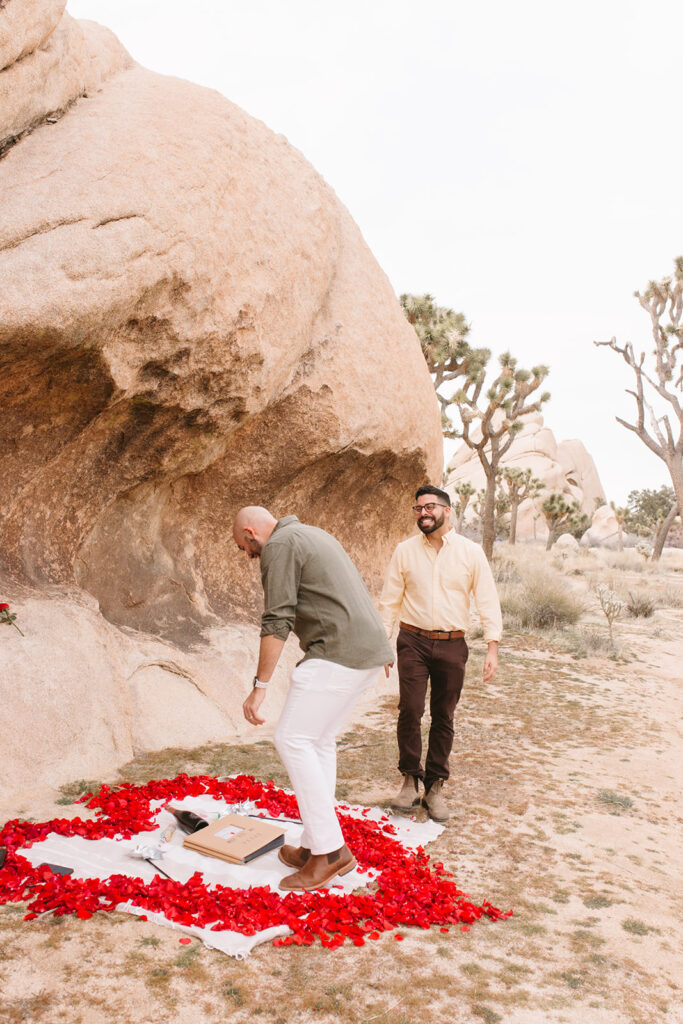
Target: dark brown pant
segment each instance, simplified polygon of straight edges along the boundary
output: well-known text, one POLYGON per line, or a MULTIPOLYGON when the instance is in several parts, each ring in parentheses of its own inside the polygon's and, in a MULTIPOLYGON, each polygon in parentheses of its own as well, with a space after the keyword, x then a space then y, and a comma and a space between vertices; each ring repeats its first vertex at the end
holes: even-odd
POLYGON ((397 733, 399 752, 399 772, 423 779, 427 789, 435 779, 447 779, 449 775, 449 757, 453 743, 453 716, 461 693, 469 650, 463 637, 450 640, 432 640, 400 628, 397 641, 397 658, 400 694, 397 733), (425 768, 422 767, 421 719, 424 713, 428 680, 430 684, 430 706, 431 722, 425 768))

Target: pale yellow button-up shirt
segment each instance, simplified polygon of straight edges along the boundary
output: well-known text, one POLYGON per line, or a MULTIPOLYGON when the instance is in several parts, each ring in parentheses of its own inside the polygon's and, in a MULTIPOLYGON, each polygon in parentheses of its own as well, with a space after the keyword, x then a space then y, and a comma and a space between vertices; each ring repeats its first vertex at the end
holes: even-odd
POLYGON ((470 596, 473 595, 486 641, 499 641, 502 631, 502 619, 499 600, 490 567, 481 547, 451 529, 444 535, 442 546, 438 553, 421 532, 396 546, 390 562, 379 605, 381 620, 390 636, 396 619, 427 630, 468 630, 470 618, 470 596))

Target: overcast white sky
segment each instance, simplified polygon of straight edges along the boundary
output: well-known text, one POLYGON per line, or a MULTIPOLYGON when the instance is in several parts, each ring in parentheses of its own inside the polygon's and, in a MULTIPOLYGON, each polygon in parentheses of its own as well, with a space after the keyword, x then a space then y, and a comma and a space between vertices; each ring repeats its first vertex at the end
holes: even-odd
POLYGON ((430 291, 440 303, 464 312, 472 324, 471 343, 490 347, 496 355, 509 348, 522 364, 549 363, 551 400, 543 413, 558 440, 579 437, 594 457, 609 500, 624 501, 629 489, 670 484, 665 466, 613 418, 631 416, 630 373, 616 354, 592 347, 593 339, 632 340, 650 350, 648 320, 632 293, 671 271, 673 258, 683 253, 681 90, 682 4, 677 0, 576 0, 570 5, 537 0, 421 0, 346 0, 337 4, 290 0, 69 0, 68 9, 75 17, 94 19, 112 28, 136 60, 152 69, 213 87, 288 138, 323 175, 349 209, 397 293, 430 291))

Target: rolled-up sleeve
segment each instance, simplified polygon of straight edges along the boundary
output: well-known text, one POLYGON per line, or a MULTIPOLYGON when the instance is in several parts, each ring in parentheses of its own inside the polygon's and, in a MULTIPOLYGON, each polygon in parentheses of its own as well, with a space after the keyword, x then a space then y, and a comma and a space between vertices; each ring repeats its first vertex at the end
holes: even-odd
POLYGON ((500 641, 502 633, 502 617, 499 599, 491 569, 483 549, 476 549, 473 571, 472 586, 474 599, 480 619, 486 642, 500 641))
POLYGON ((261 571, 264 596, 264 608, 261 625, 261 636, 274 636, 284 641, 292 630, 295 622, 298 592, 301 573, 301 564, 294 546, 290 544, 279 544, 268 552, 267 558, 262 558, 261 571))
POLYGON ((405 578, 401 568, 400 552, 398 546, 394 551, 388 569, 379 603, 379 614, 388 636, 391 637, 394 624, 403 602, 405 587, 405 578))

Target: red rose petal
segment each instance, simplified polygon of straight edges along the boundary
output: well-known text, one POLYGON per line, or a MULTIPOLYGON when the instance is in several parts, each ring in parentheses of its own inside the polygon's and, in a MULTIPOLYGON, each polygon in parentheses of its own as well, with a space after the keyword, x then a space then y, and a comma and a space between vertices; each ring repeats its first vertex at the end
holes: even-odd
POLYGON ((186 945, 191 943, 191 938, 187 937, 182 937, 177 941, 182 944, 186 945))
MULTIPOLYGON (((365 814, 355 817, 340 804, 338 814, 345 840, 354 852, 361 868, 376 878, 376 888, 347 894, 341 887, 280 895, 261 885, 245 890, 205 885, 199 872, 183 884, 157 875, 151 883, 117 874, 105 879, 75 879, 33 867, 19 851, 45 839, 49 832, 95 840, 103 837, 124 839, 155 830, 157 807, 191 796, 208 795, 231 803, 254 800, 261 816, 298 818, 297 798, 276 788, 272 780, 264 783, 246 775, 222 780, 211 777, 179 775, 174 779, 154 780, 142 785, 101 786, 97 794, 85 794, 80 801, 93 813, 93 818, 54 819, 48 822, 8 821, 0 831, 0 844, 7 849, 6 861, 0 872, 0 904, 30 900, 26 921, 48 911, 56 915, 75 914, 85 920, 98 910, 108 912, 127 900, 150 911, 163 912, 175 923, 252 934, 269 927, 286 924, 294 934, 275 940, 275 946, 320 944, 332 950, 344 944, 346 937, 360 947, 368 937, 375 940, 384 932, 407 926, 426 928, 439 924, 443 933, 457 920, 464 931, 483 915, 497 921, 509 916, 485 901, 478 907, 463 894, 440 862, 432 863, 423 849, 409 850, 396 839, 396 830, 385 817, 376 822, 365 814)), ((401 942, 406 936, 395 932, 395 938, 401 942)), ((189 945, 190 937, 178 940, 189 945)))

